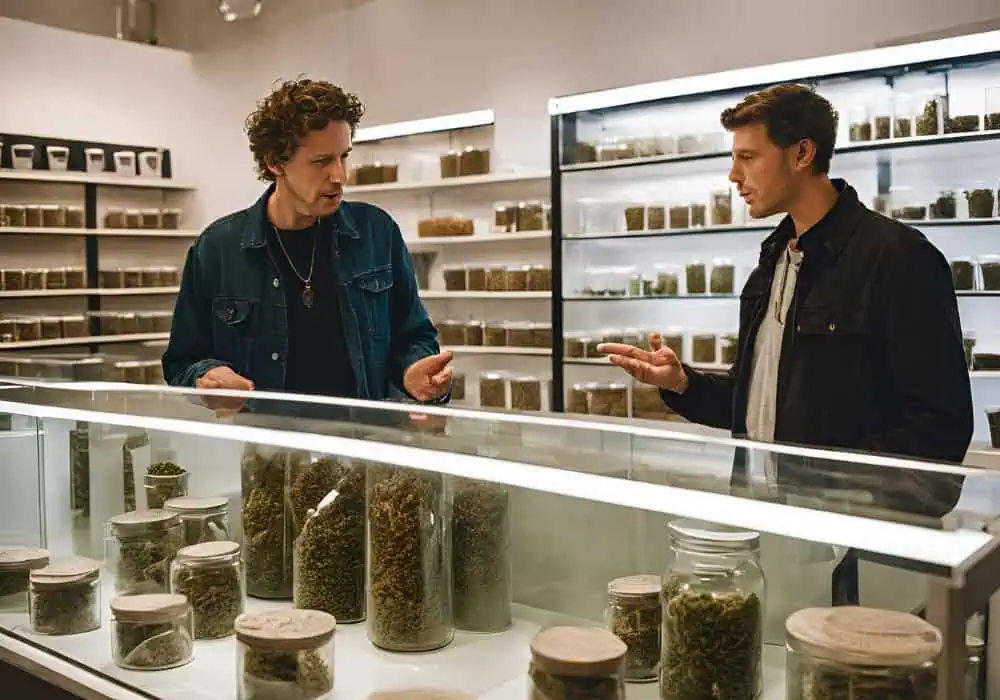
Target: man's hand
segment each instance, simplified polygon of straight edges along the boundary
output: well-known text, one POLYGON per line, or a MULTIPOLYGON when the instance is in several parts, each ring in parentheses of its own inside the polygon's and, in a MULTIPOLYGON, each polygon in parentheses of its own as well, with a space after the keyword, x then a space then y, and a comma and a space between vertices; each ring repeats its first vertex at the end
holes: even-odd
POLYGON ((688 378, 678 357, 670 348, 663 346, 662 337, 659 333, 652 333, 650 337, 651 352, 632 346, 614 343, 606 343, 598 345, 598 351, 609 355, 611 363, 622 368, 639 381, 661 389, 683 394, 688 385, 688 378))
POLYGON ((436 355, 425 357, 415 362, 406 369, 403 378, 403 387, 410 396, 419 401, 430 401, 444 396, 449 390, 452 377, 452 369, 449 364, 453 358, 453 352, 443 352, 436 355))
MULTIPOLYGON (((254 383, 234 372, 230 367, 220 366, 210 370, 196 380, 196 388, 235 391, 253 391, 254 383)), ((246 402, 244 398, 215 396, 205 396, 201 398, 206 406, 215 411, 218 417, 236 414, 242 409, 246 402)))

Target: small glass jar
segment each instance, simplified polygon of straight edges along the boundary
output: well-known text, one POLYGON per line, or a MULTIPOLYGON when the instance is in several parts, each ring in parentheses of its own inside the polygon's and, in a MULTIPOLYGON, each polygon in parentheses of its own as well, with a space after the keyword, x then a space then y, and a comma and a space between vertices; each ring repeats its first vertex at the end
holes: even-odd
POLYGON ((108 523, 109 536, 107 558, 115 572, 115 591, 122 594, 162 593, 167 591, 169 586, 169 565, 184 542, 184 532, 180 515, 163 510, 133 511, 112 517, 108 523))
POLYGON ((685 358, 684 347, 684 330, 680 328, 669 328, 661 333, 661 341, 662 347, 669 348, 680 359, 685 358))
POLYGON ((577 384, 571 386, 567 392, 566 399, 566 412, 572 414, 587 414, 589 411, 588 397, 589 393, 589 384, 577 384))
POLYGON ((980 273, 983 291, 1000 291, 1000 256, 996 255, 985 255, 978 258, 977 262, 980 269, 980 273))
POLYGON ((690 205, 686 204, 678 204, 670 207, 669 212, 669 219, 670 229, 686 229, 691 227, 690 205))
POLYGON ((42 206, 35 204, 30 204, 24 206, 25 212, 25 223, 27 227, 41 227, 43 223, 42 206))
POLYGON ((161 211, 157 208, 145 208, 140 210, 140 228, 147 229, 157 229, 161 228, 161 211))
POLYGON ((42 339, 58 339, 62 337, 62 327, 61 318, 57 316, 46 316, 40 318, 41 334, 42 339))
POLYGON ((224 497, 208 497, 184 496, 168 499, 164 505, 164 510, 179 515, 182 522, 184 533, 183 542, 185 547, 206 542, 231 540, 231 530, 228 512, 228 499, 224 497))
POLYGON ((703 227, 707 224, 708 208, 706 204, 702 203, 692 203, 690 206, 691 227, 703 227))
POLYGON ((657 387, 635 382, 632 387, 632 417, 637 419, 654 420, 666 420, 672 413, 665 404, 657 387))
POLYGON ((26 207, 22 205, 15 205, 9 204, 4 206, 4 214, 6 223, 2 225, 13 227, 23 228, 27 226, 26 207))
POLYGON ((484 323, 484 345, 488 347, 506 347, 507 339, 506 322, 502 321, 488 321, 484 323))
POLYGON ((585 352, 586 342, 586 333, 574 332, 564 334, 564 357, 568 359, 582 359, 586 356, 585 352))
POLYGON ((518 203, 516 213, 516 231, 542 231, 546 229, 545 214, 545 210, 542 201, 527 201, 518 203))
POLYGON ((653 284, 653 294, 656 296, 677 296, 679 292, 679 269, 673 266, 658 264, 654 266, 655 280, 653 284))
POLYGON ((445 346, 460 346, 464 344, 465 338, 465 326, 463 322, 455 320, 442 320, 437 323, 440 343, 445 346))
POLYGON ((506 291, 515 292, 521 292, 528 291, 528 280, 530 269, 530 265, 517 265, 506 267, 506 279, 505 283, 506 291))
POLYGON ((950 263, 955 291, 974 291, 976 288, 975 262, 970 258, 966 257, 952 259, 950 263))
POLYGON ((941 634, 936 627, 912 614, 896 611, 849 606, 828 608, 805 608, 792 613, 786 620, 786 700, 812 700, 816 698, 907 698, 931 700, 936 697, 937 676, 936 663, 942 648, 941 634))
POLYGON ((714 295, 733 295, 735 292, 735 267, 733 261, 728 259, 714 259, 710 280, 710 292, 714 295))
POLYGON ((144 268, 140 267, 129 267, 123 269, 123 285, 127 288, 140 288, 144 286, 144 268))
POLYGON ((698 261, 687 263, 686 270, 686 294, 691 295, 700 295, 707 293, 707 282, 706 267, 705 263, 698 261))
POLYGON ((872 126, 870 113, 867 105, 855 105, 851 110, 851 114, 849 126, 849 140, 852 142, 866 142, 872 140, 872 126))
POLYGON ((713 334, 696 334, 692 336, 692 362, 700 364, 713 364, 717 363, 717 337, 713 334))
POLYGON ((49 566, 49 552, 43 549, 24 547, 0 547, 0 613, 27 613, 29 608, 28 597, 30 573, 34 570, 49 566))
POLYGON ((41 317, 23 317, 14 319, 15 323, 15 337, 18 342, 29 342, 42 340, 41 317))
POLYGON ((532 376, 524 376, 522 377, 511 377, 509 381, 511 393, 511 409, 517 411, 542 411, 542 382, 540 378, 532 376))
POLYGON ((646 206, 642 203, 632 203, 624 208, 624 213, 625 231, 630 232, 640 232, 646 230, 646 206))
POLYGON ((517 230, 517 222, 518 206, 513 202, 504 201, 495 203, 494 208, 494 214, 493 233, 502 233, 513 232, 517 230))
POLYGON ((545 322, 540 322, 536 323, 532 323, 532 347, 542 349, 547 349, 552 348, 553 344, 552 331, 552 324, 545 322))
POLYGON ((467 285, 468 291, 475 291, 480 292, 487 291, 487 277, 485 268, 478 266, 469 266, 467 269, 467 285))
POLYGON ((626 646, 624 677, 627 682, 647 682, 656 680, 661 653, 661 625, 662 611, 659 599, 661 585, 659 575, 634 575, 612 580, 608 583, 607 592, 606 622, 609 628, 626 646))
POLYGON ((977 338, 975 331, 963 331, 963 345, 966 361, 967 368, 971 371, 974 367, 974 351, 976 346, 977 338))
POLYGON ((66 227, 67 211, 65 206, 55 205, 41 205, 42 217, 42 226, 48 228, 62 228, 66 227))
POLYGON ((335 682, 334 643, 336 620, 327 613, 311 610, 275 610, 241 615, 236 622, 237 654, 237 700, 323 700, 331 697, 335 682))
POLYGON ((944 127, 948 119, 948 103, 947 96, 931 94, 925 97, 920 112, 915 119, 915 136, 935 136, 944 132, 944 127))
POLYGON ((502 373, 489 372, 479 375, 479 396, 480 406, 484 408, 490 408, 503 409, 507 408, 506 385, 506 376, 502 373))
POLYGON ((511 535, 509 490, 506 486, 470 479, 456 478, 453 485, 452 546, 452 578, 455 627, 460 630, 484 633, 502 632, 512 625, 511 535))
POLYGON ((171 565, 171 593, 185 596, 192 608, 194 639, 217 639, 233 635, 236 618, 243 613, 245 605, 245 586, 239 544, 229 541, 216 541, 182 547, 171 565))
POLYGON ((46 289, 47 271, 46 269, 39 269, 38 268, 25 270, 25 290, 42 290, 46 289))
POLYGON ((738 352, 738 336, 731 334, 721 335, 719 341, 719 353, 721 363, 727 366, 731 366, 736 364, 738 352))
POLYGON ((29 614, 32 632, 47 635, 68 635, 89 632, 101 627, 101 592, 99 563, 87 560, 77 559, 33 570, 30 574, 29 614))
POLYGON ((565 700, 569 698, 579 698, 589 700, 625 700, 625 660, 628 649, 626 644, 608 630, 595 627, 578 627, 556 626, 537 632, 530 644, 531 658, 529 669, 530 697, 534 700, 565 700))
MULTIPOLYGON (((151 510, 162 510, 167 500, 188 495, 188 484, 190 473, 172 461, 162 461, 150 465, 143 479, 147 508, 151 510)), ((142 379, 135 383, 143 383, 145 379, 144 367, 140 366, 142 373, 142 379)))
POLYGON ((529 322, 509 322, 505 325, 506 339, 505 346, 515 348, 528 348, 533 347, 533 325, 529 322))
POLYGON ((61 317, 63 337, 68 338, 75 338, 86 337, 90 335, 89 324, 87 318, 82 315, 71 315, 61 317))
POLYGON ((192 622, 193 618, 191 605, 185 595, 159 593, 119 596, 111 601, 112 657, 117 666, 131 670, 155 671, 181 667, 194 659, 194 648, 192 622))
POLYGON ((491 167, 491 153, 490 149, 484 148, 476 148, 472 146, 467 146, 462 152, 459 157, 459 173, 461 176, 480 175, 486 175, 490 173, 491 167))
POLYGON ((163 286, 172 287, 178 286, 180 282, 180 269, 175 266, 163 266, 159 268, 159 284, 163 286))
POLYGON ((446 291, 465 291, 467 288, 467 276, 465 266, 459 265, 449 265, 443 267, 443 274, 446 291))
POLYGON ((502 292, 507 291, 507 270, 506 266, 498 265, 492 265, 485 268, 486 284, 486 291, 493 292, 502 292))
POLYGON ((464 331, 464 345, 472 347, 482 346, 484 343, 484 325, 482 321, 475 320, 465 322, 464 331))
POLYGON ((84 228, 85 224, 84 211, 82 207, 76 206, 66 206, 66 214, 65 225, 70 228, 84 228))
POLYGON ((108 208, 105 213, 104 223, 104 227, 108 229, 122 229, 126 227, 125 210, 122 208, 108 208))
POLYGON ((621 383, 597 383, 588 386, 589 414, 594 415, 618 417, 628 417, 628 389, 626 385, 621 383))
POLYGON ((137 208, 127 208, 124 210, 125 228, 130 229, 139 229, 141 226, 141 210, 137 208))
POLYGON ((727 226, 733 224, 732 199, 732 193, 730 189, 713 192, 711 195, 711 224, 714 226, 727 226))
POLYGON ((459 372, 454 372, 452 376, 451 387, 451 399, 454 401, 464 401, 466 398, 466 374, 459 372))
POLYGON ((976 184, 973 188, 966 189, 964 194, 967 202, 970 218, 993 218, 996 214, 996 203, 997 199, 993 188, 987 186, 986 183, 981 182, 976 184))
POLYGON ((931 202, 929 208, 929 215, 931 220, 948 220, 957 218, 957 199, 956 192, 950 188, 939 191, 934 201, 931 202))
POLYGON ((645 226, 647 231, 664 231, 667 227, 667 207, 661 204, 650 204, 646 206, 645 214, 646 220, 645 226))
POLYGON ((548 266, 539 264, 530 266, 528 277, 528 291, 539 291, 548 292, 552 291, 552 279, 551 268, 548 266))
POLYGON ((52 268, 47 270, 45 283, 47 289, 54 290, 60 290, 67 289, 67 268, 62 267, 52 268))
POLYGON ((911 95, 903 93, 894 94, 893 101, 893 127, 892 138, 909 138, 915 135, 915 124, 914 107, 911 95))
POLYGON ((762 693, 762 651, 765 581, 759 559, 760 535, 755 532, 738 530, 690 520, 675 520, 668 524, 670 539, 670 561, 662 579, 662 655, 660 669, 660 697, 664 700, 687 700, 693 697, 722 697, 752 700, 762 693))
POLYGON ((177 208, 169 208, 161 210, 161 220, 162 228, 167 229, 179 229, 182 214, 182 210, 177 208))

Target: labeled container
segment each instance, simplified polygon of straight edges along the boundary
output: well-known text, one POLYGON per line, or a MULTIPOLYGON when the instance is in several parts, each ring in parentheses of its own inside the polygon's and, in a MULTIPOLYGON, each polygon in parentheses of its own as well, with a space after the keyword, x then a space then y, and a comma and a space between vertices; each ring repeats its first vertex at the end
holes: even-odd
POLYGON ((214 541, 226 541, 231 539, 231 529, 228 511, 228 499, 224 497, 208 497, 184 496, 168 499, 164 505, 164 509, 179 516, 183 526, 183 544, 187 546, 214 541))
POLYGON ((163 510, 129 511, 113 517, 108 521, 107 559, 110 563, 110 569, 115 572, 115 591, 123 594, 166 593, 169 587, 169 565, 184 542, 184 527, 178 514, 163 510))
MULTIPOLYGON (((176 463, 169 461, 164 461, 151 464, 143 478, 143 484, 145 493, 147 508, 153 510, 163 509, 166 500, 186 496, 188 492, 188 484, 190 473, 176 463)), ((139 378, 135 383, 145 383, 144 365, 139 364, 140 371, 139 378)))
POLYGON ((125 669, 146 671, 165 670, 182 666, 194 659, 194 650, 191 604, 184 595, 159 593, 120 596, 111 600, 111 645, 112 657, 116 665, 125 669))
POLYGON ((914 615, 903 612, 851 606, 828 608, 805 608, 790 615, 786 621, 786 700, 811 700, 815 698, 898 698, 931 699, 936 697, 937 675, 936 662, 942 650, 942 636, 936 627, 914 615))
POLYGON ((49 565, 50 554, 47 550, 29 547, 3 546, 0 550, 0 613, 27 613, 29 608, 29 581, 31 572, 49 565))
POLYGON ((193 639, 214 639, 227 637, 234 633, 235 619, 244 612, 245 602, 244 578, 239 544, 229 541, 216 541, 182 547, 171 565, 170 587, 171 593, 184 596, 191 605, 193 639))
POLYGON ((373 464, 368 466, 367 479, 369 556, 368 637, 375 646, 392 651, 409 652, 429 651, 450 644, 454 635, 451 593, 449 582, 452 558, 451 543, 445 524, 450 510, 449 490, 442 475, 389 465, 373 464))
POLYGON ((660 697, 664 700, 687 700, 694 697, 758 698, 762 691, 762 649, 765 582, 759 559, 760 536, 756 532, 739 530, 691 520, 674 520, 667 526, 670 538, 669 564, 663 576, 661 597, 663 630, 660 675, 660 697))
POLYGON ((566 700, 571 697, 592 700, 625 700, 625 660, 628 650, 626 644, 608 630, 595 627, 578 627, 556 626, 537 632, 530 644, 531 658, 529 666, 530 696, 532 700, 566 700))
POLYGON ((512 625, 512 592, 510 503, 508 487, 476 480, 456 478, 453 485, 452 536, 452 579, 455 628, 465 631, 491 633, 503 631, 512 625))
POLYGON ((335 619, 327 613, 311 610, 276 610, 242 615, 236 620, 237 655, 237 700, 321 700, 332 697, 335 679, 334 653, 335 619))
POLYGON ((661 587, 660 577, 656 575, 632 575, 610 581, 607 586, 607 604, 605 612, 606 622, 611 632, 626 645, 624 679, 628 682, 647 682, 656 680, 661 653, 661 627, 662 611, 659 598, 661 587))
POLYGON ((29 616, 32 631, 38 634, 51 635, 63 635, 80 634, 98 629, 101 625, 101 592, 99 563, 90 560, 76 559, 32 570, 30 574, 29 616))
POLYGON ((137 159, 135 151, 115 151, 113 155, 114 170, 117 175, 134 176, 137 174, 137 159))

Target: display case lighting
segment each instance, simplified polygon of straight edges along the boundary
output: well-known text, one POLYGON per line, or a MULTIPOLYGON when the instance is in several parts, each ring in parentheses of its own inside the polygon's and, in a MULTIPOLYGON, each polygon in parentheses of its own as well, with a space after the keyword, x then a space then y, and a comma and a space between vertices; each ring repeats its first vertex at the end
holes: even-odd
POLYGON ((495 115, 493 110, 479 110, 470 112, 447 115, 430 118, 372 126, 358 129, 354 138, 355 143, 370 142, 423 134, 486 126, 495 124, 495 115))
POLYGON ((774 84, 787 81, 838 75, 994 53, 1000 52, 1000 30, 962 36, 751 67, 554 98, 549 103, 550 114, 557 115, 629 105, 675 97, 716 92, 745 87, 774 84))

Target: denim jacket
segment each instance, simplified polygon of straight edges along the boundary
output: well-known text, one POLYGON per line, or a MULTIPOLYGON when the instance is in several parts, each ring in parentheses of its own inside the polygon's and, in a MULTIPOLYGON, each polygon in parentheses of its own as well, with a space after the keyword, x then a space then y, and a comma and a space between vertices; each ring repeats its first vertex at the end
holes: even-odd
MULTIPOLYGON (((170 341, 162 359, 165 377, 170 385, 193 386, 196 380, 213 367, 228 366, 263 390, 284 391, 288 346, 287 317, 284 285, 266 244, 266 206, 273 184, 252 207, 222 218, 209 225, 188 251, 174 313, 170 341)), ((366 203, 344 202, 335 214, 320 222, 333 234, 334 269, 338 272, 343 329, 351 365, 357 379, 358 399, 406 399, 402 384, 403 373, 413 362, 439 352, 437 333, 420 299, 410 257, 397 224, 386 211, 366 203)))

